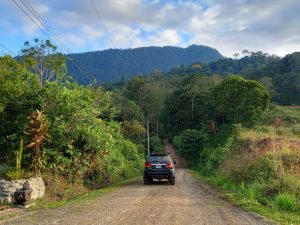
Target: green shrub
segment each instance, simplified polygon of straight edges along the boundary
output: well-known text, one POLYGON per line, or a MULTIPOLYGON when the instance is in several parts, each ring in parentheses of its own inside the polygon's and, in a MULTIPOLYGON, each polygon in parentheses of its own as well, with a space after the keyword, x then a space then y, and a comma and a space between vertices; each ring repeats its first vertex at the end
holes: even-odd
POLYGON ((267 181, 272 179, 276 177, 277 175, 277 167, 279 162, 278 161, 276 157, 271 153, 270 153, 268 154, 267 154, 255 161, 250 165, 249 171, 247 171, 248 175, 247 178, 250 180, 256 180, 267 181))
POLYGON ((274 198, 274 203, 276 207, 281 210, 291 212, 295 212, 297 209, 297 200, 295 196, 290 194, 283 193, 278 195, 277 195, 275 199, 274 198))

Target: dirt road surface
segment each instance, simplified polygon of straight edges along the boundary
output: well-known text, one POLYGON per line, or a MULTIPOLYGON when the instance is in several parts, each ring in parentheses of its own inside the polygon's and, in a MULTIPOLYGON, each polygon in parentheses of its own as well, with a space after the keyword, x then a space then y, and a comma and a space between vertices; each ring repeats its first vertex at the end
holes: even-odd
MULTIPOLYGON (((142 225, 207 225, 231 225, 270 224, 259 217, 249 213, 218 198, 211 187, 196 180, 192 176, 187 169, 183 168, 185 162, 176 156, 172 157, 177 161, 176 178, 176 185, 171 185, 166 182, 161 182, 150 185, 143 185, 142 179, 135 183, 119 188, 112 192, 93 200, 88 201, 80 204, 53 209, 36 210, 27 215, 0 222, 0 224, 28 224, 32 225, 36 224, 41 225, 46 224, 69 225, 142 225)), ((174 153, 171 145, 167 144, 166 148, 172 155, 174 153)))

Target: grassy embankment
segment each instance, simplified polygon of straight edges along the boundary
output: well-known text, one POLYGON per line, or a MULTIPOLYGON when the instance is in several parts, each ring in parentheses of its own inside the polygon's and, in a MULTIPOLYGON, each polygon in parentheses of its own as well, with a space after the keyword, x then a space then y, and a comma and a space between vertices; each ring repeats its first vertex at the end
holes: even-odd
POLYGON ((225 195, 227 199, 263 216, 281 224, 300 224, 300 110, 296 107, 290 108, 286 107, 272 106, 270 111, 263 124, 259 125, 252 129, 240 128, 234 137, 229 138, 227 142, 215 150, 208 158, 206 162, 200 163, 199 172, 193 173, 201 179, 221 187, 225 190, 225 195), (208 173, 208 168, 213 168, 213 165, 218 165, 214 168, 212 173, 208 173))

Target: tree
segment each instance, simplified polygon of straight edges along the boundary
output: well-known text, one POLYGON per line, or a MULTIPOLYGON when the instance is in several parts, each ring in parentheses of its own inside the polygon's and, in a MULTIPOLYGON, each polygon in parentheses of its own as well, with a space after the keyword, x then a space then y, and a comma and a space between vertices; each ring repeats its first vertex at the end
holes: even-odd
POLYGON ((191 104, 191 119, 193 123, 194 117, 194 107, 195 99, 198 97, 207 97, 208 94, 211 88, 220 82, 221 78, 217 76, 207 77, 203 75, 192 75, 191 77, 187 78, 187 83, 185 88, 186 92, 190 98, 191 104))
POLYGON ((215 105, 218 113, 224 120, 223 121, 227 120, 233 123, 241 123, 246 126, 252 126, 255 121, 259 120, 262 113, 264 111, 269 107, 270 99, 270 95, 267 91, 266 88, 257 82, 252 80, 247 80, 241 77, 235 76, 230 76, 222 81, 214 90, 215 105))
POLYGON ((14 59, 9 56, 0 57, 0 113, 5 109, 5 105, 12 100, 18 98, 27 92, 30 92, 29 88, 37 88, 36 81, 23 65, 20 64, 14 59))
POLYGON ((263 77, 257 81, 262 84, 268 91, 270 94, 272 98, 272 99, 276 97, 277 95, 277 93, 274 87, 273 80, 271 77, 263 77))
POLYGON ((160 85, 155 82, 151 82, 146 80, 146 78, 138 77, 134 78, 128 82, 125 93, 126 97, 131 100, 135 102, 140 108, 144 115, 146 119, 150 120, 156 117, 157 118, 163 106, 164 101, 165 97, 166 94, 164 89, 159 86, 160 85))
POLYGON ((185 129, 191 128, 196 129, 200 129, 203 124, 207 124, 208 120, 215 120, 213 113, 212 106, 212 99, 211 92, 212 88, 221 82, 222 78, 216 75, 211 76, 197 75, 193 75, 183 79, 182 83, 183 83, 182 87, 178 90, 176 90, 168 96, 165 105, 165 126, 168 131, 172 133, 185 129))
POLYGON ((21 50, 21 60, 26 63, 27 67, 35 74, 38 76, 41 88, 45 83, 47 81, 59 80, 63 78, 66 73, 66 69, 65 58, 62 54, 57 52, 57 47, 52 44, 50 40, 42 41, 38 39, 34 39, 34 45, 31 45, 28 40, 24 44, 24 49, 21 50))

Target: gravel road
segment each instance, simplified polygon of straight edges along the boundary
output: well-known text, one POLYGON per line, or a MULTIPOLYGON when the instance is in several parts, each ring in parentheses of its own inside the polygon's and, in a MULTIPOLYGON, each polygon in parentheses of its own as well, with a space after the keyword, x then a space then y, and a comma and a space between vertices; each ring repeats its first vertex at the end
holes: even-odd
MULTIPOLYGON (((23 216, 0 222, 0 224, 40 224, 57 224, 62 225, 67 224, 74 225, 78 224, 87 225, 145 225, 149 224, 162 225, 200 225, 205 224, 214 225, 235 224, 240 225, 245 224, 270 224, 262 219, 218 198, 213 188, 196 180, 192 176, 184 167, 184 161, 174 156, 178 163, 176 171, 176 185, 170 185, 165 182, 161 182, 150 185, 143 185, 142 179, 135 183, 119 188, 112 192, 93 200, 88 201, 82 204, 63 207, 54 209, 38 210, 23 216)), ((173 154, 172 145, 166 145, 167 150, 173 154)))

